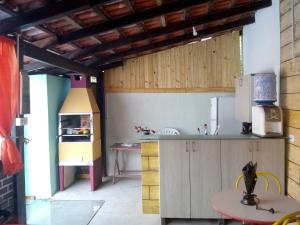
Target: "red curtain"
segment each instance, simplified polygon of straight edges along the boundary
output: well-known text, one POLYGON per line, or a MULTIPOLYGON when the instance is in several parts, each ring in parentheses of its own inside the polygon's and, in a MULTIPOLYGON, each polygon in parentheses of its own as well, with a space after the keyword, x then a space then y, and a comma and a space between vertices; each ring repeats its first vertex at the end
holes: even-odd
POLYGON ((2 173, 5 175, 12 175, 18 172, 23 168, 23 164, 18 150, 16 145, 13 141, 10 136, 10 131, 12 127, 14 121, 19 109, 20 89, 19 72, 18 63, 15 50, 15 45, 14 41, 5 37, 0 36, 0 129, 1 151, 2 173))

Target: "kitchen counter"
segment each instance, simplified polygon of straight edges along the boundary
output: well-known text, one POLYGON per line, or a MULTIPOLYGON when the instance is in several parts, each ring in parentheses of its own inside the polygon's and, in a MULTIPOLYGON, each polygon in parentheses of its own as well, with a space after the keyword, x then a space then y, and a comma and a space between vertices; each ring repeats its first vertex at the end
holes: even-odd
MULTIPOLYGON (((259 168, 277 174, 284 188, 284 176, 285 160, 284 137, 263 138, 252 135, 144 135, 140 137, 141 147, 142 179, 142 199, 143 212, 152 214, 159 213, 164 217, 171 218, 178 215, 176 214, 166 215, 167 210, 160 211, 161 207, 165 207, 167 203, 171 202, 169 208, 177 207, 181 209, 175 212, 185 211, 181 207, 193 205, 188 201, 184 206, 176 203, 186 201, 189 197, 174 202, 172 196, 180 196, 184 190, 202 190, 194 192, 194 196, 197 196, 193 213, 198 211, 194 209, 202 209, 193 218, 218 218, 207 206, 207 202, 215 191, 221 191, 222 187, 226 189, 232 188, 236 178, 240 175, 242 169, 246 163, 252 160, 258 162, 259 168), (191 188, 183 185, 187 184, 185 178, 190 179, 197 176, 199 179, 190 183, 197 186, 191 188), (193 176, 188 175, 190 168, 194 169, 193 176), (178 178, 174 185, 168 185, 178 178), (164 191, 168 190, 167 193, 160 194, 162 190, 164 191), (162 180, 165 186, 161 189, 162 180), (160 169, 165 169, 162 173, 160 169), (206 196, 206 200, 203 200, 204 196, 206 196), (197 182, 201 180, 198 186, 197 182), (163 202, 161 206, 161 199, 163 202), (188 174, 182 175, 184 173, 188 174)), ((189 211, 186 215, 191 215, 189 211)))
MULTIPOLYGON (((258 139, 262 139, 262 137, 260 137, 253 135, 245 135, 239 134, 237 135, 144 135, 140 137, 140 140, 145 141, 154 140, 152 141, 159 140, 231 140, 238 139, 242 140, 247 139, 254 140, 258 139)), ((266 139, 272 139, 272 138, 276 139, 280 138, 284 138, 283 136, 281 137, 269 137, 266 139)))

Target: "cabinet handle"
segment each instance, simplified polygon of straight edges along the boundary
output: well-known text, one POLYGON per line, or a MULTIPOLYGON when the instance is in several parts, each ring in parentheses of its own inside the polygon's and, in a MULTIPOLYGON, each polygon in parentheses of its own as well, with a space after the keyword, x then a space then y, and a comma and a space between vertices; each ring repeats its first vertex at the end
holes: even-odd
POLYGON ((256 141, 256 150, 258 153, 259 149, 259 143, 260 142, 256 141))
POLYGON ((192 145, 192 151, 195 152, 195 142, 193 140, 192 145))

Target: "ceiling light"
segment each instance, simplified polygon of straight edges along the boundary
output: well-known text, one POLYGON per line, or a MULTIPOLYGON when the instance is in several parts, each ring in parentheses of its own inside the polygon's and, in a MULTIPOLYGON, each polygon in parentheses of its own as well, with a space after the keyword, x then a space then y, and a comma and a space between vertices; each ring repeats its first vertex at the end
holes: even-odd
POLYGON ((202 38, 201 41, 206 41, 212 39, 212 37, 205 37, 207 38, 202 38))
POLYGON ((196 29, 193 25, 192 30, 193 28, 193 36, 197 36, 198 34, 196 29))

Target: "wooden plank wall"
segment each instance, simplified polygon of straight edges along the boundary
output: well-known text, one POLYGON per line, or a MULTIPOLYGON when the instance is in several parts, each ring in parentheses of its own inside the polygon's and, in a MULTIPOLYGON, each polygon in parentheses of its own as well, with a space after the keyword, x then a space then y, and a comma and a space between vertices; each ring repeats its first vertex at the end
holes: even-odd
POLYGON ((108 92, 197 92, 234 91, 234 78, 240 75, 240 46, 239 31, 226 34, 204 42, 199 42, 177 47, 163 51, 127 60, 122 67, 111 69, 105 72, 105 90, 108 92))
POLYGON ((282 0, 280 4, 281 22, 281 91, 281 103, 284 110, 284 118, 285 132, 288 136, 293 135, 296 139, 287 141, 287 191, 290 196, 300 201, 300 0, 294 0, 294 5, 292 8, 293 0, 282 0))

